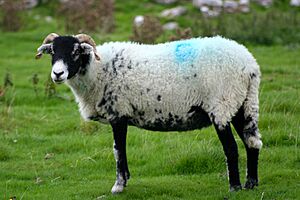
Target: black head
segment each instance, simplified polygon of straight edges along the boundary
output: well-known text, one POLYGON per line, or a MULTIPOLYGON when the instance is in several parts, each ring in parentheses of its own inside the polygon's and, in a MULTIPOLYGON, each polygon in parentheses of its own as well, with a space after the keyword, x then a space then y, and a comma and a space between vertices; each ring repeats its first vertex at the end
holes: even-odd
POLYGON ((51 74, 52 80, 56 83, 62 83, 78 74, 84 75, 86 68, 90 62, 92 53, 93 51, 96 59, 96 50, 94 41, 88 36, 83 34, 77 35, 80 37, 74 36, 59 36, 56 34, 49 34, 44 41, 42 45, 38 50, 37 58, 40 58, 43 53, 51 54, 52 58, 52 70, 51 74))

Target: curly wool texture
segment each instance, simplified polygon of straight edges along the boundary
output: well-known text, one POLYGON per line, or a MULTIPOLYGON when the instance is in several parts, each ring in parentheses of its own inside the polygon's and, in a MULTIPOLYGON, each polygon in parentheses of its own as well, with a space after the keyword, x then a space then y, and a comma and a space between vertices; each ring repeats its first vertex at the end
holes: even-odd
MULTIPOLYGON (((128 117, 135 126, 142 127, 156 126, 158 122, 167 129, 174 130, 181 126, 188 126, 190 118, 195 112, 195 108, 204 110, 210 120, 221 127, 229 123, 240 107, 244 106, 246 118, 250 116, 256 122, 258 118, 258 90, 260 78, 259 66, 249 51, 244 46, 232 41, 218 36, 210 38, 197 38, 154 45, 145 45, 127 42, 116 42, 106 43, 96 48, 100 57, 100 62, 95 61, 94 56, 90 55, 92 60, 84 76, 79 76, 67 81, 74 93, 79 104, 81 115, 86 119, 94 119, 104 122, 108 122, 122 116, 128 117)), ((183 130, 193 128, 184 127, 183 130)))

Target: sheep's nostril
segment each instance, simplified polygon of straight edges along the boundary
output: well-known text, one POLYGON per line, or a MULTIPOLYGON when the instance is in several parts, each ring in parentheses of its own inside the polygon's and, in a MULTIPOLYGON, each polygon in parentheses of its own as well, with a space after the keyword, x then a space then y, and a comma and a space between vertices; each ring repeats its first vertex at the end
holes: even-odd
POLYGON ((58 78, 63 74, 65 73, 62 71, 58 73, 54 72, 53 72, 56 76, 58 78))

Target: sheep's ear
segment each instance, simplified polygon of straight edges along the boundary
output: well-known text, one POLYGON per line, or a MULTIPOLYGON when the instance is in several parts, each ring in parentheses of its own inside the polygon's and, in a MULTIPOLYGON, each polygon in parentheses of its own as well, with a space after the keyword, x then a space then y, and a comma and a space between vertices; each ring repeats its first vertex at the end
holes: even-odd
POLYGON ((37 53, 35 57, 36 59, 40 59, 44 53, 46 54, 50 54, 52 51, 52 44, 45 44, 41 45, 37 50, 37 53))
POLYGON ((100 60, 100 58, 98 54, 94 51, 94 47, 87 43, 81 43, 80 45, 83 51, 82 50, 82 54, 90 54, 92 52, 94 53, 96 60, 100 60))
POLYGON ((38 48, 36 56, 36 60, 37 59, 41 58, 43 53, 48 53, 48 54, 52 52, 52 44, 51 44, 55 38, 59 37, 59 35, 55 33, 51 33, 46 36, 46 37, 43 41, 42 45, 38 48))

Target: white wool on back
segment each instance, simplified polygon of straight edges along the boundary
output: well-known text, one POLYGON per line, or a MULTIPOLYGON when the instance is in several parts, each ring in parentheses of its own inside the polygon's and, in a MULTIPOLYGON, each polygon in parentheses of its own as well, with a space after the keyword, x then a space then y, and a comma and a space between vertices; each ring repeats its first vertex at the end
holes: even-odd
POLYGON ((154 122, 157 118, 167 119, 170 114, 178 116, 184 121, 189 118, 191 106, 198 106, 208 113, 211 120, 221 127, 226 125, 246 100, 246 115, 258 118, 258 89, 260 73, 259 67, 251 54, 244 46, 232 41, 218 36, 210 38, 198 38, 153 45, 144 45, 128 42, 110 42, 97 47, 101 60, 97 62, 91 54, 91 63, 88 67, 87 75, 78 76, 66 82, 74 93, 79 104, 81 115, 86 119, 92 116, 103 116, 99 120, 103 122, 108 122, 116 117, 125 116, 135 119, 138 126, 142 127, 144 123, 154 122), (135 112, 142 112, 143 117, 137 117, 135 112), (106 102, 111 102, 107 107, 106 102))

